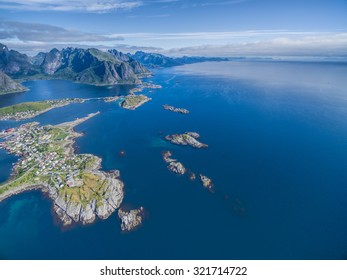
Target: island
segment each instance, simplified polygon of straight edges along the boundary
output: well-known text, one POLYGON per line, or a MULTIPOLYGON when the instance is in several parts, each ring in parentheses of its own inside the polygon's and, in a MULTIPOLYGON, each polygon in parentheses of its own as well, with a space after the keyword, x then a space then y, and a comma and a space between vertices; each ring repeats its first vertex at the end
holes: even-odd
MULTIPOLYGON (((187 172, 185 167, 179 162, 175 159, 172 158, 172 152, 170 151, 163 151, 162 154, 163 160, 168 164, 167 168, 174 173, 181 175, 185 174, 187 172)), ((213 192, 213 184, 212 180, 208 177, 202 174, 199 174, 200 181, 204 188, 205 188, 213 192)), ((188 178, 192 181, 193 181, 197 178, 196 177, 195 173, 190 170, 188 170, 188 178)))
POLYGON ((162 106, 164 107, 163 108, 166 110, 178 113, 185 114, 189 114, 189 110, 182 108, 177 108, 166 104, 162 106))
POLYGON ((196 179, 196 176, 194 172, 191 171, 190 170, 188 175, 190 180, 193 181, 196 179))
POLYGON ((130 94, 124 97, 124 101, 121 102, 120 105, 123 108, 131 110, 134 110, 150 100, 152 99, 150 98, 145 95, 141 94, 137 95, 133 94, 130 94))
POLYGON ((130 90, 130 94, 139 93, 143 91, 143 90, 147 88, 150 89, 160 89, 163 87, 160 85, 154 84, 146 82, 142 82, 141 84, 134 88, 130 90))
POLYGON ((120 99, 120 97, 118 96, 113 96, 111 97, 106 97, 104 98, 104 102, 110 103, 108 102, 114 102, 120 99))
POLYGON ((200 174, 200 180, 203 186, 208 189, 212 189, 213 188, 213 184, 211 179, 204 175, 200 174))
POLYGON ((138 227, 142 222, 144 210, 145 209, 141 206, 140 208, 131 210, 129 211, 125 211, 121 209, 118 210, 118 216, 121 221, 121 230, 124 231, 130 231, 138 227))
POLYGON ((81 103, 85 101, 85 99, 79 98, 65 98, 67 99, 49 100, 33 102, 27 102, 14 105, 0 108, 0 120, 17 120, 15 121, 23 120, 35 117, 48 111, 55 108, 62 107, 68 105, 72 103, 81 103))
POLYGON ((174 173, 181 175, 183 175, 186 173, 186 169, 181 162, 179 162, 175 159, 171 158, 172 154, 170 151, 166 151, 162 153, 163 158, 166 163, 168 163, 168 164, 167 168, 174 173))
POLYGON ((40 189, 48 195, 53 201, 53 209, 65 226, 74 223, 91 224, 96 218, 107 219, 115 210, 119 208, 124 196, 123 183, 119 178, 119 171, 105 172, 99 170, 101 159, 91 154, 75 154, 73 146, 75 138, 82 135, 74 131, 75 127, 98 114, 98 112, 70 122, 54 125, 40 126, 37 122, 27 123, 15 128, 5 130, 1 132, 0 136, 4 141, 0 143, 0 147, 11 153, 20 157, 14 166, 11 179, 0 186, 0 201, 27 190, 40 189))
POLYGON ((178 134, 168 135, 164 138, 168 141, 169 141, 174 144, 179 145, 188 145, 195 148, 206 148, 209 146, 206 144, 204 144, 200 142, 197 140, 200 136, 198 133, 194 132, 186 132, 182 134, 178 134))

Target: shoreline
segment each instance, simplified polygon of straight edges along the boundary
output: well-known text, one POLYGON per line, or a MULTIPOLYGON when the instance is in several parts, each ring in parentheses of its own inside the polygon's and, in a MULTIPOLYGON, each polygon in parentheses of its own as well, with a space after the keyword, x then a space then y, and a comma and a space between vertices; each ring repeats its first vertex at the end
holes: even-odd
MULTIPOLYGON (((29 114, 30 115, 17 116, 9 114, 1 116, 0 117, 0 121, 20 121, 34 118, 38 116, 54 109, 63 107, 76 103, 83 103, 87 101, 94 100, 104 100, 109 97, 98 97, 94 98, 70 98, 58 99, 39 101, 35 101, 33 102, 32 103, 48 102, 61 102, 61 104, 53 105, 51 107, 29 114)), ((25 104, 30 102, 22 102, 24 103, 20 103, 13 105, 8 106, 1 108, 0 109, 1 109, 13 106, 25 104)), ((17 114, 24 114, 27 112, 19 112, 17 114)))
POLYGON ((36 185, 31 185, 23 186, 20 188, 15 189, 11 191, 5 192, 5 193, 0 195, 0 203, 11 197, 15 196, 28 191, 41 190, 43 193, 44 191, 43 189, 47 187, 42 184, 38 184, 36 185))
POLYGON ((32 169, 37 167, 37 164, 31 167, 18 177, 14 177, 3 184, 0 189, 5 188, 0 196, 0 202, 23 192, 33 190, 40 190, 48 196, 52 200, 54 212, 61 221, 64 226, 70 225, 75 223, 88 224, 93 223, 96 218, 106 219, 121 206, 124 195, 124 184, 119 178, 119 172, 111 171, 107 172, 100 170, 102 159, 92 154, 76 154, 74 144, 76 138, 84 135, 75 131, 74 127, 101 113, 96 112, 69 122, 67 122, 54 126, 49 125, 45 127, 63 128, 69 135, 61 142, 59 147, 63 148, 60 155, 64 157, 68 160, 77 156, 82 157, 85 165, 79 169, 82 185, 69 185, 68 178, 68 174, 73 174, 67 169, 66 174, 60 183, 56 183, 55 175, 60 173, 59 169, 52 172, 48 177, 44 177, 38 182, 34 182, 35 178, 41 178, 38 174, 26 182, 24 176, 30 176, 32 169), (81 191, 91 192, 89 198, 72 199, 71 192, 77 194, 81 191), (66 196, 69 192, 71 195, 66 196))

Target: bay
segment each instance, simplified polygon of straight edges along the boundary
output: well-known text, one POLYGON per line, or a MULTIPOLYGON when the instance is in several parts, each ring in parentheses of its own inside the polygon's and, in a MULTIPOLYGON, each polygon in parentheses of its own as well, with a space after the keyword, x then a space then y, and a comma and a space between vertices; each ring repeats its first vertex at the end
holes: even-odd
MULTIPOLYGON (((117 104, 94 100, 54 109, 31 120, 46 124, 56 124, 97 111, 102 113, 75 128, 85 135, 77 139, 75 147, 78 153, 92 153, 101 157, 103 170, 119 169, 125 185, 124 205, 131 207, 144 206, 147 212, 142 228, 127 234, 121 233, 119 220, 113 214, 108 220, 100 221, 88 226, 77 226, 62 230, 51 211, 51 201, 38 191, 23 193, 0 203, 0 258, 7 259, 347 259, 347 86, 344 78, 347 74, 347 65, 342 63, 232 62, 210 62, 156 70, 150 80, 163 86, 162 90, 144 91, 152 100, 134 111, 123 110, 117 104), (174 175, 168 171, 161 156, 161 152, 168 149, 188 168, 197 173, 202 173, 214 180, 215 194, 205 190, 198 181, 191 182, 187 177, 174 175), (201 141, 209 145, 208 149, 200 150, 168 144, 164 139, 165 135, 196 130, 201 136, 201 141), (163 103, 190 109, 189 115, 176 114, 162 109, 163 103), (125 151, 125 157, 119 156, 119 151, 125 151)), ((26 82, 29 92, 0 97, 0 107, 21 102, 72 97, 99 97, 125 94, 131 86, 97 87, 56 80, 26 82)), ((8 178, 14 158, 0 151, 1 178, 3 182, 8 178)), ((0 122, 0 130, 22 124, 24 122, 0 122)))

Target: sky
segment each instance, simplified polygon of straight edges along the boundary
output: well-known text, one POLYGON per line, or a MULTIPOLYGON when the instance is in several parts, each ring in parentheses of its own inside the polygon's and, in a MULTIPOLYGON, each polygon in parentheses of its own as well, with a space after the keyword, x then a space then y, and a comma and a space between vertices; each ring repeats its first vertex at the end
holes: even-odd
POLYGON ((40 51, 47 51, 54 47, 61 48, 69 46, 82 47, 96 47, 102 49, 116 48, 122 51, 132 53, 138 50, 162 53, 173 56, 192 55, 215 56, 347 56, 347 0, 185 0, 54 0, 0 0, 0 42, 11 48, 33 55, 40 51))

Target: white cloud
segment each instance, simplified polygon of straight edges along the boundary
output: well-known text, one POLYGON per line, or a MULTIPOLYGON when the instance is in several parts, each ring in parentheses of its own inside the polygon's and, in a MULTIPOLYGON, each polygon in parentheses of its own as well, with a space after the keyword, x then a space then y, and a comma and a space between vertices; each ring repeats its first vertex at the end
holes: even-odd
POLYGON ((174 55, 192 55, 215 56, 233 56, 256 55, 347 55, 347 33, 343 32, 339 33, 327 32, 303 32, 279 30, 262 30, 258 31, 217 32, 172 33, 159 33, 161 34, 147 33, 115 34, 110 37, 120 35, 127 41, 131 41, 138 40, 142 42, 146 42, 166 48, 166 53, 174 55))
POLYGON ((53 45, 58 46, 81 45, 80 46, 113 48, 122 40, 124 49, 131 52, 141 49, 151 51, 159 50, 163 53, 173 56, 181 56, 185 55, 196 56, 307 56, 347 56, 347 32, 306 32, 279 30, 257 30, 222 32, 194 32, 172 33, 136 33, 114 34, 94 34, 47 25, 31 23, 11 22, 0 22, 0 39, 4 44, 30 52, 30 45, 33 49, 48 50, 53 45), (129 46, 143 46, 132 48, 129 46))
POLYGON ((75 30, 71 30, 59 27, 46 24, 33 23, 29 23, 10 21, 2 21, 0 24, 0 40, 8 41, 9 40, 17 40, 25 42, 38 42, 45 43, 60 42, 58 43, 66 42, 73 43, 86 41, 90 42, 94 42, 113 41, 123 40, 123 38, 119 36, 114 36, 111 38, 107 36, 102 35, 83 32, 75 30))
POLYGON ((27 11, 72 11, 79 12, 102 13, 108 13, 117 10, 132 9, 137 7, 142 6, 143 2, 136 0, 100 0, 96 1, 90 0, 48 0, 6 0, 6 2, 0 2, 0 9, 16 10, 27 11))
POLYGON ((177 56, 188 55, 211 56, 277 56, 347 56, 347 33, 330 37, 320 38, 306 38, 293 40, 288 38, 279 38, 272 40, 247 43, 238 43, 219 45, 203 45, 179 48, 168 49, 166 53, 177 56))

